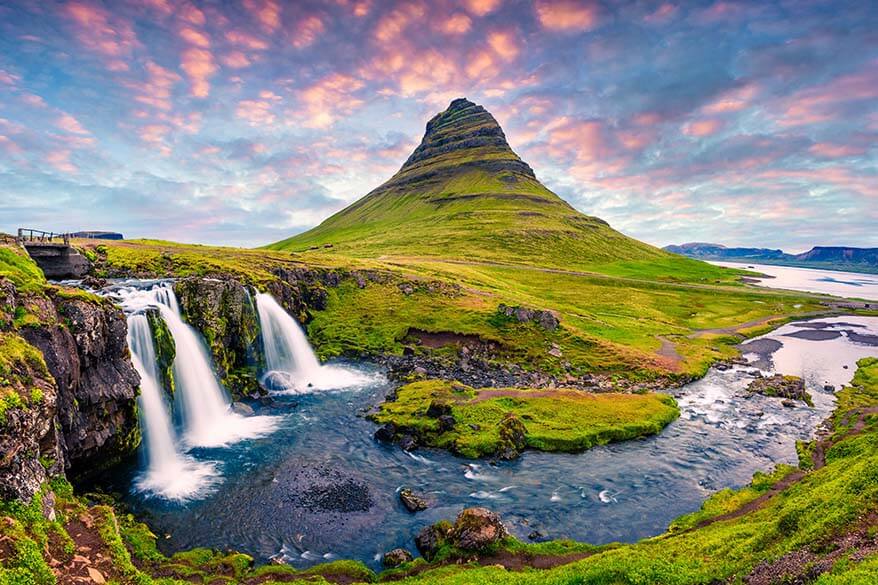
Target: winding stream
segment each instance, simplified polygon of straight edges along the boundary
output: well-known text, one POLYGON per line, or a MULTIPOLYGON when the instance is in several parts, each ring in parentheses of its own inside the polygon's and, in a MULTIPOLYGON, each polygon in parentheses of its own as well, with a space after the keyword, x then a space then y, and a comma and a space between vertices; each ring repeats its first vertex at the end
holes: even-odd
POLYGON ((321 380, 322 391, 277 392, 274 406, 253 405, 256 417, 269 416, 278 426, 272 433, 219 447, 189 447, 185 456, 214 465, 222 478, 197 498, 183 503, 147 496, 133 488, 142 472, 142 463, 115 470, 105 487, 118 490, 132 510, 150 523, 166 553, 201 546, 244 550, 263 561, 276 556, 300 567, 335 558, 355 558, 377 566, 380 554, 398 546, 413 549, 413 537, 420 528, 439 519, 451 518, 464 506, 485 505, 498 512, 520 539, 537 530, 548 538, 567 537, 598 544, 614 541, 633 541, 662 532, 673 518, 698 509, 705 498, 718 489, 745 485, 756 470, 769 470, 777 463, 796 463, 795 440, 808 438, 832 410, 835 398, 826 385, 838 386, 850 380, 858 357, 878 354, 878 317, 845 317, 790 324, 749 344, 745 350, 751 365, 711 371, 704 378, 675 391, 683 415, 659 436, 597 448, 575 455, 527 452, 517 461, 498 464, 460 459, 441 451, 423 450, 411 453, 373 441, 375 426, 361 415, 380 402, 390 387, 379 370, 366 364, 334 363, 325 372, 337 372, 340 388, 333 390, 332 380, 321 380), (776 372, 803 376, 816 406, 785 408, 779 400, 748 393, 746 388, 758 368, 766 374, 776 372), (396 492, 404 485, 428 496, 433 506, 413 516, 400 505, 396 492))
MULTIPOLYGON (((674 518, 695 510, 716 490, 748 484, 754 472, 770 470, 776 463, 796 463, 795 441, 809 438, 834 407, 833 391, 851 380, 858 358, 878 354, 878 317, 834 317, 792 323, 743 345, 748 365, 710 370, 704 378, 675 391, 682 415, 658 436, 596 448, 578 455, 526 452, 518 461, 495 464, 461 459, 440 451, 424 449, 411 453, 372 440, 376 426, 361 415, 380 403, 391 387, 380 370, 368 364, 340 362, 322 365, 304 352, 312 351, 299 326, 269 297, 258 295, 257 303, 271 370, 264 375, 275 391, 273 404, 250 403, 255 413, 243 418, 213 403, 214 418, 236 423, 219 425, 234 434, 233 440, 179 441, 172 450, 167 437, 187 437, 192 427, 178 389, 173 427, 160 436, 147 429, 147 444, 152 439, 177 462, 205 473, 163 491, 162 476, 181 466, 156 466, 156 456, 114 471, 101 484, 122 494, 127 504, 160 535, 159 545, 166 553, 202 546, 243 550, 263 561, 278 557, 299 567, 337 558, 354 558, 377 566, 382 553, 399 546, 413 549, 413 537, 421 527, 441 519, 453 518, 463 506, 484 505, 500 513, 511 530, 523 540, 536 530, 545 538, 571 538, 598 544, 616 541, 630 542, 663 532, 674 518), (750 394, 745 389, 757 373, 801 375, 814 400, 814 406, 783 407, 781 400, 750 394), (432 504, 428 510, 412 515, 401 506, 396 492, 405 485, 428 497, 432 504)), ((158 306, 176 337, 181 335, 189 346, 183 350, 208 364, 202 343, 174 309, 173 295, 167 287, 145 294, 136 290, 156 283, 137 283, 114 292, 135 325, 135 355, 150 362, 155 359, 144 339, 143 305, 158 306)), ((213 373, 200 371, 191 384, 202 378, 214 401, 226 401, 213 373)), ((148 407, 162 413, 153 388, 147 388, 148 407)), ((138 362, 142 374, 155 379, 154 364, 138 362)))

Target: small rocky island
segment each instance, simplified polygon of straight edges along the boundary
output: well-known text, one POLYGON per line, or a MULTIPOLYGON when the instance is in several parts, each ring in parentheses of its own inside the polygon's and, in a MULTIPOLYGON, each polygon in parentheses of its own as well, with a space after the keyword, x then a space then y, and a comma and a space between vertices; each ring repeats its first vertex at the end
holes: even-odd
POLYGON ((803 379, 799 377, 788 375, 776 374, 769 377, 758 377, 749 384, 748 391, 766 396, 779 398, 783 399, 784 406, 795 407, 797 401, 802 402, 809 406, 813 406, 812 398, 806 389, 803 379))

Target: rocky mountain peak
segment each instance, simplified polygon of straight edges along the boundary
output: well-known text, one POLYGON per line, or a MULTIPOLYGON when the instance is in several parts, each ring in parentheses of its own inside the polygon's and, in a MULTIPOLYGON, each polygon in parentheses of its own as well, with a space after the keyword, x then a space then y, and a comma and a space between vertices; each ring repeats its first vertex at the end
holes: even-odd
POLYGON ((461 162, 473 163, 480 160, 489 161, 505 161, 517 171, 532 177, 533 172, 528 165, 520 160, 510 147, 502 129, 494 117, 483 107, 472 102, 465 98, 457 98, 451 102, 448 108, 435 116, 427 123, 425 133, 420 144, 406 161, 401 170, 404 171, 426 165, 433 165, 445 161, 457 164, 461 162))

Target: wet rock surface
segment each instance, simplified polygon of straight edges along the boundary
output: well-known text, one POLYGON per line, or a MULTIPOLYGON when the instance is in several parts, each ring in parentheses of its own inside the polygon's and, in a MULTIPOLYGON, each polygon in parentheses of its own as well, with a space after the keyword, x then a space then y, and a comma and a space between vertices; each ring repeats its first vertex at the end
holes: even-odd
POLYGON ((804 381, 800 378, 793 376, 786 376, 779 374, 768 377, 757 377, 748 385, 747 391, 760 394, 767 396, 782 398, 784 407, 796 407, 796 401, 800 401, 811 406, 812 400, 810 396, 806 391, 804 381))
POLYGON ((412 513, 425 510, 429 507, 428 501, 424 498, 415 494, 411 488, 404 488, 400 490, 399 495, 400 501, 407 510, 412 513))

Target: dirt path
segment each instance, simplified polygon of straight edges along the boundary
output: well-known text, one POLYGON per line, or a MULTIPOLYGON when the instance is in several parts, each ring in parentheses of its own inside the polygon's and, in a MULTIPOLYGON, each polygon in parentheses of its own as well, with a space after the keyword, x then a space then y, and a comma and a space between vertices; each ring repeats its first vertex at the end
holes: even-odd
POLYGON ((677 352, 675 344, 664 336, 658 335, 657 338, 661 343, 660 347, 656 354, 662 358, 667 362, 670 369, 674 371, 680 371, 683 360, 683 357, 677 352))
POLYGON ((49 550, 51 556, 49 563, 55 574, 59 585, 68 585, 90 583, 102 584, 121 577, 116 569, 110 552, 99 532, 96 519, 87 509, 77 517, 68 521, 65 527, 75 546, 75 550, 72 556, 68 555, 62 550, 49 550))

